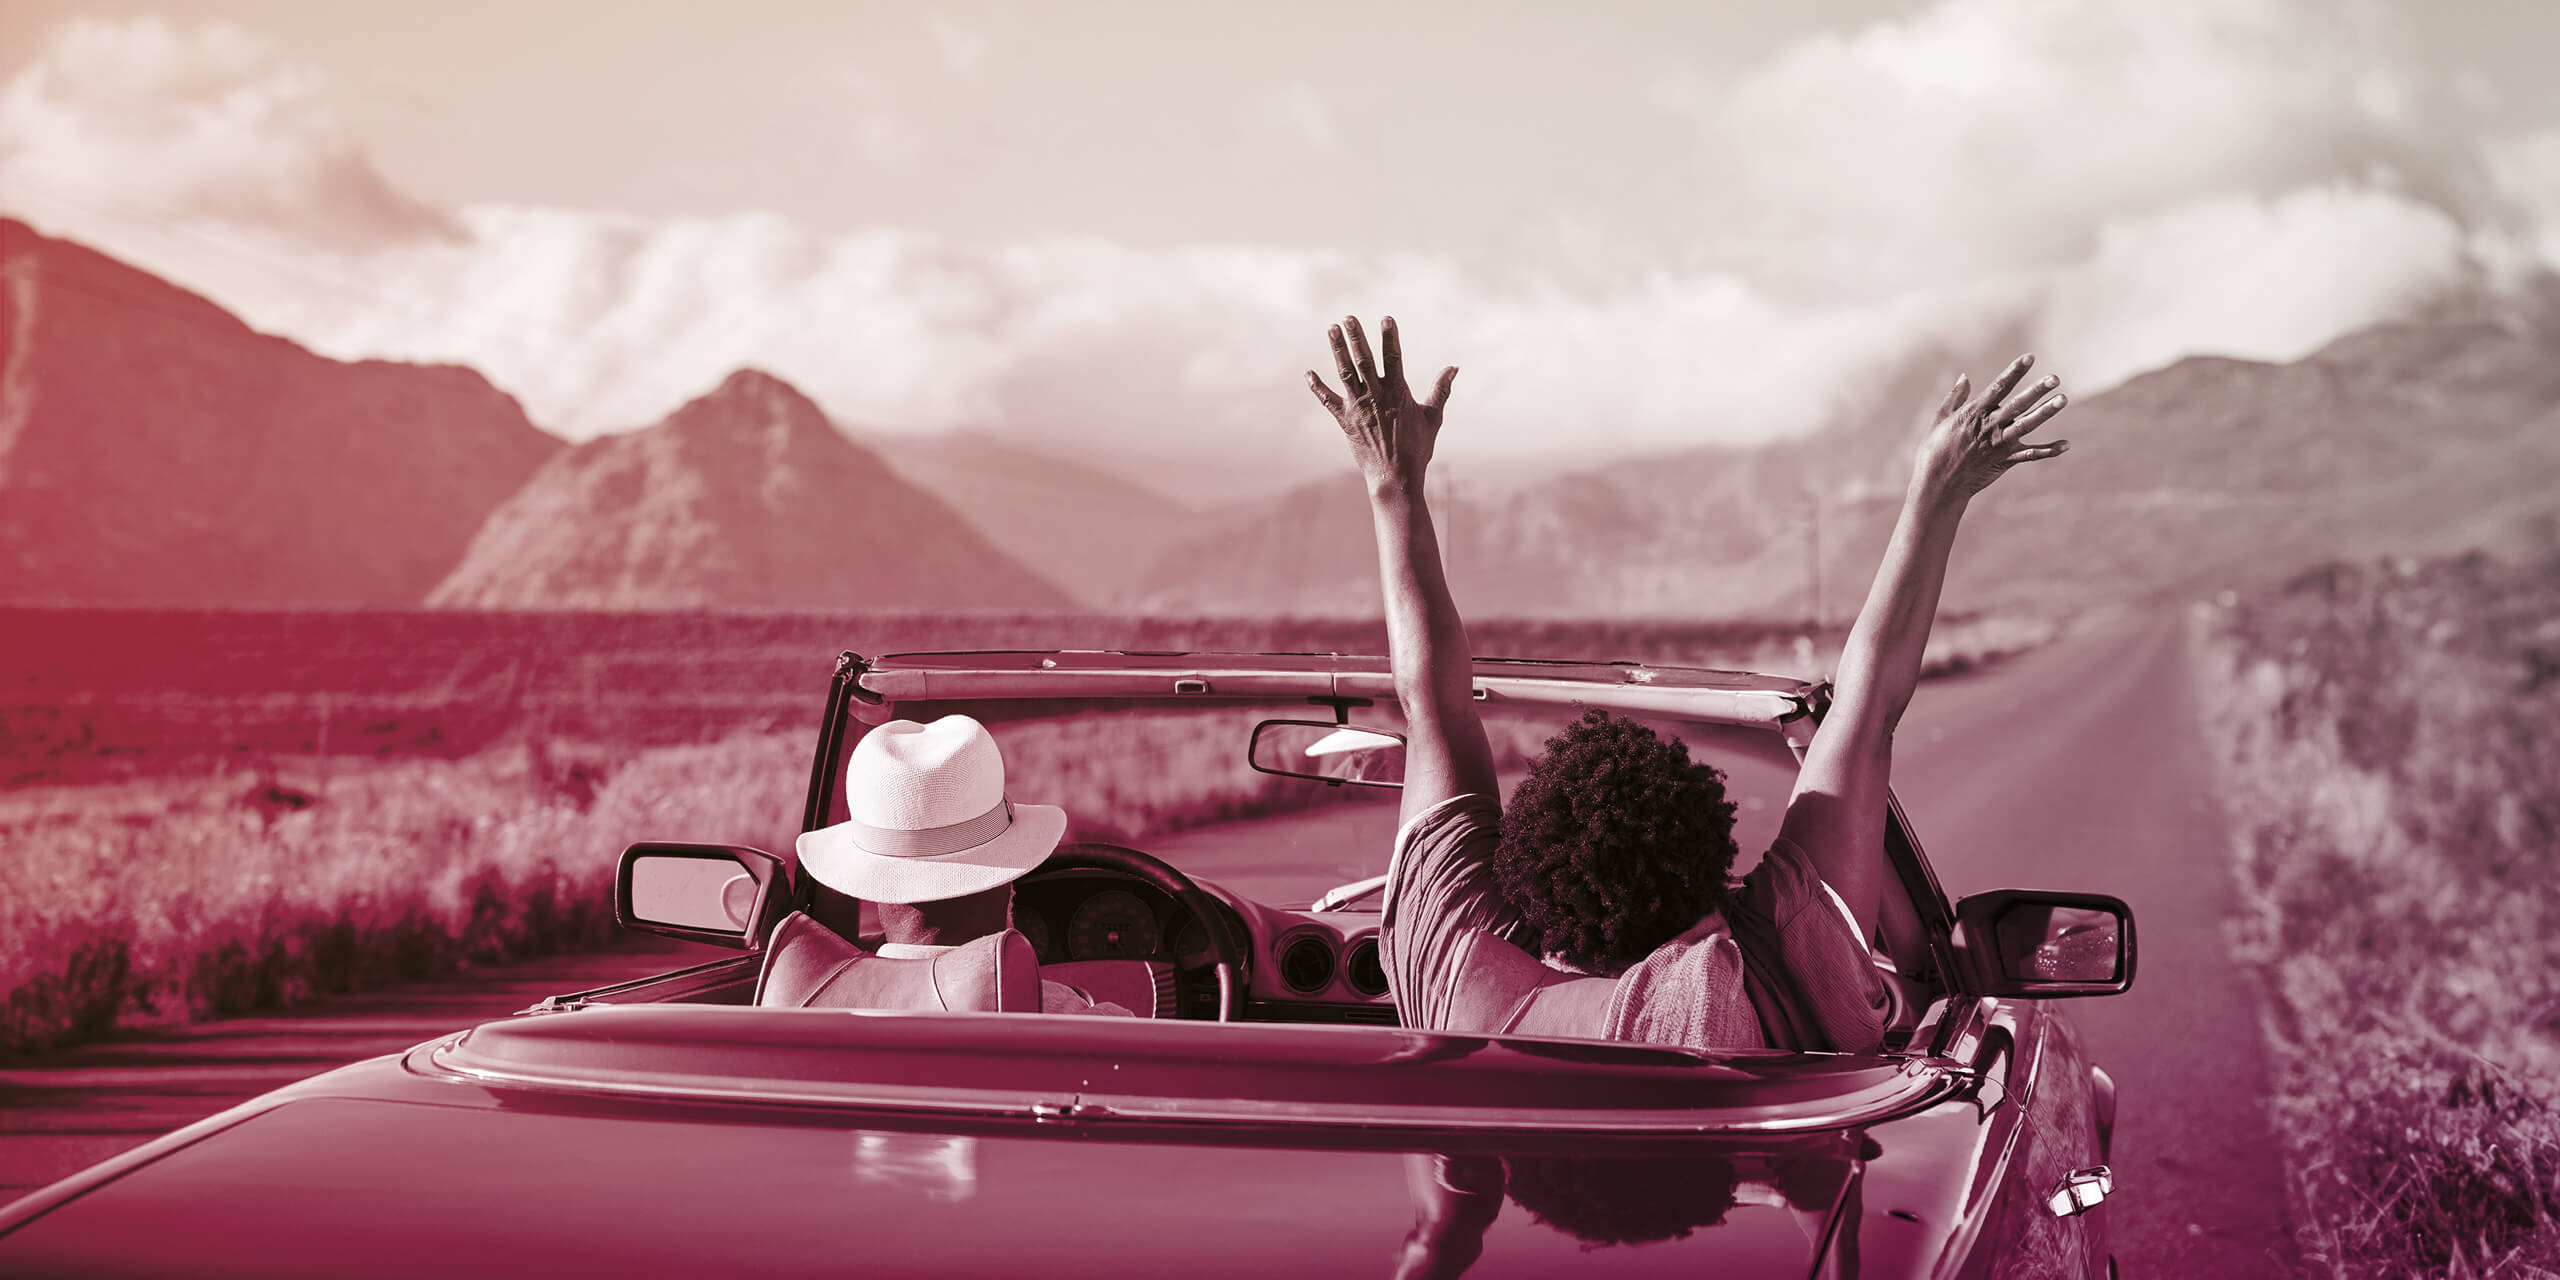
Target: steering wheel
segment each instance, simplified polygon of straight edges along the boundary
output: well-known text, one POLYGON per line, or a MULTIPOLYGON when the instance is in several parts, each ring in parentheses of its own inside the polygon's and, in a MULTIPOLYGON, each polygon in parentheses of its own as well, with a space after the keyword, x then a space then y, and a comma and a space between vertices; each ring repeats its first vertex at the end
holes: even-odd
POLYGON ((1170 897, 1199 921, 1214 955, 1219 994, 1219 1022, 1241 1020, 1249 942, 1236 936, 1231 918, 1221 904, 1170 864, 1134 848, 1103 842, 1073 842, 1061 844, 1036 871, 1099 870, 1121 873, 1143 882, 1170 897))

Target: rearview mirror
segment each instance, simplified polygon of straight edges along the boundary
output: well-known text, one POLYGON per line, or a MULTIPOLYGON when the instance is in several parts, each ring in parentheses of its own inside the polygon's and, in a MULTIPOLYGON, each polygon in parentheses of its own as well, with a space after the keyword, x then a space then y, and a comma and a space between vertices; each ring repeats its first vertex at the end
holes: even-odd
POLYGON ((1321 781, 1336 786, 1347 784, 1400 789, 1403 779, 1405 742, 1401 735, 1352 725, 1315 721, 1269 720, 1255 725, 1247 755, 1252 768, 1263 773, 1321 781))
POLYGON ((791 903, 781 861, 769 852, 738 846, 644 841, 626 848, 618 865, 615 892, 616 921, 624 927, 685 940, 746 950, 758 947, 791 903))
POLYGON ((2117 994, 2129 989, 2135 972, 2135 935, 2131 910, 2121 900, 2105 895, 2024 890, 2001 890, 1965 897, 1956 908, 1961 938, 1975 974, 1978 995, 2048 998, 2117 994))

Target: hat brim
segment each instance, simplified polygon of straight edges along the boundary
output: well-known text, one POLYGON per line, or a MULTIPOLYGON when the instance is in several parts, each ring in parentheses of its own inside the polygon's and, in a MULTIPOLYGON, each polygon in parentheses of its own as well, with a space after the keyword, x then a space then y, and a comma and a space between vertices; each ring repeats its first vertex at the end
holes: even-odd
POLYGON ((800 834, 795 843, 801 868, 821 883, 849 896, 876 902, 909 903, 936 901, 990 890, 1013 881, 1045 861, 1061 841, 1067 826, 1066 812, 1057 806, 1012 804, 1012 821, 1002 833, 982 844, 951 853, 925 856, 888 856, 862 848, 848 822, 800 834))

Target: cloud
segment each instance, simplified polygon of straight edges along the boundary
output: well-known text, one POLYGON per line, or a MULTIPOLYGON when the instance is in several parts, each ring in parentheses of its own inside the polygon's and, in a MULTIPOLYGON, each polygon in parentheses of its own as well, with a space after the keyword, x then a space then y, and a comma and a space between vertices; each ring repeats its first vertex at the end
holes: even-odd
POLYGON ((2272 200, 2237 195, 2204 200, 2158 214, 2106 221, 2099 229, 2097 250, 2088 260, 2060 273, 2049 288, 2037 339, 2054 364, 2093 384, 2105 385, 2187 355, 2208 353, 2276 361, 2299 359, 2346 330, 2422 302, 2463 277, 2468 243, 2463 228, 2439 208, 2386 192, 2334 185, 2299 190, 2272 200))
POLYGON ((1730 251, 1780 263, 1824 288, 1910 288, 1984 272, 2064 267, 2092 253, 2103 229, 2200 201, 2284 192, 2388 169, 2403 183, 2448 199, 2471 200, 2480 186, 2473 152, 2459 138, 2473 111, 2457 88, 2409 66, 2384 12, 2370 5, 2302 0, 1944 0, 1909 18, 1799 42, 1719 94, 1691 85, 1662 85, 1656 100, 1699 119, 1709 156, 1737 189, 1730 251))
POLYGON ((385 209, 424 209, 389 188, 333 124, 316 84, 237 31, 150 23, 75 26, 6 94, 0 148, 38 180, 12 190, 76 192, 77 200, 47 204, 51 223, 218 298, 257 324, 333 354, 468 363, 522 399, 537 422, 573 438, 644 425, 741 365, 761 365, 805 387, 845 423, 894 430, 989 428, 1130 452, 1232 453, 1243 462, 1338 463, 1338 443, 1302 385, 1303 368, 1329 369, 1321 326, 1346 312, 1399 314, 1421 360, 1464 364, 1469 423, 1451 455, 1663 448, 1800 433, 1832 411, 1841 379, 1894 358, 1913 321, 1898 307, 1810 308, 1773 300, 1736 275, 1666 277, 1607 295, 1489 287, 1438 255, 1358 255, 1305 247, 1207 246, 1152 248, 1061 238, 979 248, 900 229, 822 235, 773 214, 649 219, 580 210, 487 206, 387 220, 345 200, 339 179, 354 173, 382 187, 385 209), (213 137, 231 158, 170 179, 152 171, 172 136, 213 137), (107 100, 62 92, 89 63, 131 56, 107 100), (195 123, 208 101, 268 103, 214 130, 195 123), (312 261, 296 251, 313 239, 363 249, 344 261, 312 261), (90 188, 60 181, 73 155, 102 177, 90 188))
POLYGON ((1399 315, 1422 379, 1446 362, 1463 365, 1469 423, 1456 455, 1678 447, 1708 439, 1754 440, 1805 431, 1838 407, 1841 376, 1895 360, 1916 322, 1895 308, 1802 309, 1775 302, 1737 278, 1671 279, 1609 297, 1487 291, 1445 259, 1251 247, 1143 249, 1090 240, 1047 240, 979 251, 924 234, 880 231, 819 238, 773 216, 644 221, 554 210, 472 209, 466 241, 375 255, 370 270, 406 307, 335 292, 281 289, 252 313, 287 332, 327 336, 323 349, 471 363, 520 396, 539 421, 574 436, 644 424, 741 364, 758 364, 804 387, 844 422, 904 430, 988 427, 1121 450, 1233 451, 1243 458, 1330 460, 1334 442, 1301 381, 1307 367, 1332 375, 1321 326, 1344 313, 1399 315))
POLYGON ((225 23, 186 28, 148 17, 120 22, 75 18, 59 28, 28 67, 0 93, 0 190, 38 193, 51 204, 131 219, 210 222, 247 228, 339 250, 453 236, 458 229, 446 215, 395 190, 342 128, 317 77, 288 63, 273 46, 225 23))
POLYGON ((1330 103, 1319 89, 1302 81, 1292 81, 1261 92, 1248 115, 1255 123, 1318 149, 1332 148, 1340 142, 1340 130, 1330 103))
POLYGON ((2484 150, 2494 183, 2517 211, 2517 221, 2530 246, 2530 254, 2546 267, 2560 268, 2560 128, 2495 140, 2484 150))
MULTIPOLYGON (((1594 291, 1486 280, 1448 257, 1279 246, 1142 247, 1070 238, 981 246, 899 228, 822 234, 771 213, 663 219, 548 207, 429 208, 386 182, 329 111, 325 87, 240 31, 152 22, 71 24, 0 97, 0 178, 24 209, 333 355, 467 362, 521 398, 538 423, 572 437, 643 425, 748 363, 799 383, 846 424, 890 430, 997 429, 1060 449, 1234 457, 1237 469, 1340 465, 1338 442, 1302 386, 1302 369, 1329 370, 1321 327, 1344 313, 1399 315, 1421 380, 1445 362, 1464 367, 1447 453, 1575 458, 1791 436, 1868 405, 1860 394, 1915 360, 2025 334, 2083 394, 2189 353, 2288 358, 2478 275, 2482 262, 2560 259, 2560 142, 2522 140, 2488 151, 2462 133, 2464 96, 2392 61, 2388 39, 2315 6, 2265 0, 2106 5, 2076 0, 1945 0, 1907 20, 1801 42, 1733 83, 1659 87, 1653 100, 1699 117, 1707 156, 1733 176, 1708 263, 1594 291)), ((1272 122, 1319 132, 1284 93, 1272 122)))
POLYGON ((982 70, 989 51, 989 41, 979 31, 944 14, 929 12, 924 15, 925 27, 945 65, 954 73, 974 77, 982 70))

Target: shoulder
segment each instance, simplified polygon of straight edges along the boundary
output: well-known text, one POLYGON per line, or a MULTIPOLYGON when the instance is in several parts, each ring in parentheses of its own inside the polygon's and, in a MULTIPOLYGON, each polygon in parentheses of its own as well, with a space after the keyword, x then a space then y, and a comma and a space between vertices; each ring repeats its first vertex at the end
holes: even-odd
POLYGON ((1443 800, 1406 820, 1396 834, 1394 845, 1396 851, 1423 845, 1440 845, 1498 832, 1501 818, 1499 803, 1493 796, 1483 793, 1462 793, 1443 800))
MULTIPOLYGON (((1389 855, 1386 912, 1388 923, 1419 911, 1430 916, 1489 902, 1492 889, 1491 855, 1499 841, 1500 809, 1494 797, 1469 792, 1443 801, 1408 819, 1399 830, 1389 855)), ((1473 919, 1471 924, 1490 924, 1490 919, 1473 919)))
POLYGON ((1737 900, 1744 909, 1758 911, 1784 924, 1806 907, 1827 900, 1838 902, 1837 893, 1825 882, 1808 853, 1796 842, 1782 835, 1774 838, 1762 861, 1742 880, 1737 900))
POLYGON ((1455 979, 1439 1028, 1485 1034, 1517 1034, 1594 1038, 1606 1035, 1607 1012, 1618 980, 1560 970, 1488 931, 1469 931, 1456 945, 1455 979))
MULTIPOLYGON (((1819 905, 1842 922, 1848 936, 1864 951, 1866 943, 1845 900, 1823 879, 1807 853, 1792 839, 1776 837, 1759 865, 1743 879, 1731 907, 1737 917, 1756 916, 1784 931, 1794 924, 1806 909, 1819 905)), ((1747 928, 1749 920, 1740 918, 1737 923, 1747 928)))

